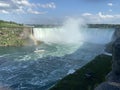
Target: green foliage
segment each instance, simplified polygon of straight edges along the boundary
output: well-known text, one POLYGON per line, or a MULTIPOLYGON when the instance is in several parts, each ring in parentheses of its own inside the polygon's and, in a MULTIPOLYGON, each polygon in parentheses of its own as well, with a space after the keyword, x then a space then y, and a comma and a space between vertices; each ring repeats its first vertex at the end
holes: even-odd
POLYGON ((24 44, 24 40, 20 37, 20 35, 22 32, 23 31, 22 28, 19 28, 19 30, 15 28, 8 28, 10 29, 6 28, 4 29, 0 29, 0 46, 20 46, 24 44))
POLYGON ((23 25, 24 24, 20 24, 10 21, 9 22, 7 21, 0 20, 0 27, 22 27, 23 25))
POLYGON ((120 24, 88 24, 88 27, 91 28, 120 28, 120 24))
POLYGON ((94 90, 95 87, 102 82, 105 81, 105 76, 106 76, 109 71, 110 73, 111 67, 111 60, 112 60, 111 56, 101 55, 98 56, 92 61, 80 69, 78 70, 73 74, 71 74, 65 77, 61 80, 53 87, 49 90, 94 90), (93 75, 91 77, 87 77, 87 74, 90 73, 93 75))
POLYGON ((21 40, 20 34, 22 33, 24 25, 23 27, 23 24, 20 24, 10 21, 9 22, 7 21, 0 20, 0 46, 20 46, 24 44, 24 40, 22 38, 21 40))

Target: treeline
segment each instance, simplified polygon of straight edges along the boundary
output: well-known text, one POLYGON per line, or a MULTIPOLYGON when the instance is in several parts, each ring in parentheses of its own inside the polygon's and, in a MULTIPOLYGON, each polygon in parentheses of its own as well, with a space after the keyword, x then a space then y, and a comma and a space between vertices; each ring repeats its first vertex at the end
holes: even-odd
POLYGON ((28 26, 38 27, 43 28, 49 28, 58 27, 62 25, 58 25, 48 24, 25 24, 28 26))
POLYGON ((120 28, 120 24, 88 24, 88 27, 91 28, 120 28))
POLYGON ((15 22, 11 21, 8 21, 0 20, 0 27, 18 27, 23 26, 23 24, 19 24, 15 22))
MULTIPOLYGON (((88 28, 120 28, 120 24, 87 24, 88 28)), ((63 25, 59 25, 47 24, 49 25, 41 24, 27 24, 28 26, 39 27, 44 28, 48 27, 46 28, 59 27, 63 25)))

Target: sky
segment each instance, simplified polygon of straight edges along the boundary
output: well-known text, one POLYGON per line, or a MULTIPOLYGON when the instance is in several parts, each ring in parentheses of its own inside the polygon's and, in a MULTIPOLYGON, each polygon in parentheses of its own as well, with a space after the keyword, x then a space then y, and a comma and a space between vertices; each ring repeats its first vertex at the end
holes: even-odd
POLYGON ((0 20, 13 21, 18 23, 29 24, 57 24, 61 23, 68 18, 79 18, 83 19, 86 23, 98 23, 116 24, 120 24, 120 0, 0 0, 0 20))

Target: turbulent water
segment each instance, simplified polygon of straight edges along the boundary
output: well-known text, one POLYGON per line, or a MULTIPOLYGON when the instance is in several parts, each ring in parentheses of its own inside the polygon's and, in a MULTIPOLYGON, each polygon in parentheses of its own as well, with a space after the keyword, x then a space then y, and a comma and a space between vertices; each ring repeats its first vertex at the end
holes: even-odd
POLYGON ((42 41, 44 42, 39 45, 35 46, 19 47, 0 47, 0 86, 4 87, 8 87, 14 90, 46 90, 56 83, 57 81, 68 74, 72 73, 77 69, 81 67, 91 60, 97 55, 103 53, 106 44, 111 41, 112 35, 114 31, 113 29, 108 29, 110 30, 104 29, 81 28, 77 26, 76 25, 71 27, 71 26, 65 25, 67 26, 56 28, 34 28, 33 31, 33 36, 38 40, 42 41))

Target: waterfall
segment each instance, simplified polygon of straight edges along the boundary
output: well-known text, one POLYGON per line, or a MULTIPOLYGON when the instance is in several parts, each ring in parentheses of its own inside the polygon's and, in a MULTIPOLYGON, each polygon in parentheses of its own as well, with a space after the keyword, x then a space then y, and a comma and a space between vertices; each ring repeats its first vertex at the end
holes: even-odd
POLYGON ((114 29, 104 29, 92 28, 88 28, 86 29, 81 31, 82 39, 83 42, 87 42, 99 44, 106 44, 110 42, 111 42, 114 31, 114 29))
POLYGON ((47 28, 34 28, 33 30, 33 34, 34 38, 38 41, 42 41, 46 43, 76 43, 74 44, 78 43, 77 44, 81 42, 86 42, 100 44, 105 44, 110 42, 113 34, 114 32, 114 30, 112 29, 107 29, 89 28, 85 27, 85 25, 78 20, 73 19, 69 19, 71 20, 66 21, 63 26, 59 27, 47 28), (84 29, 83 27, 84 25, 84 29))

